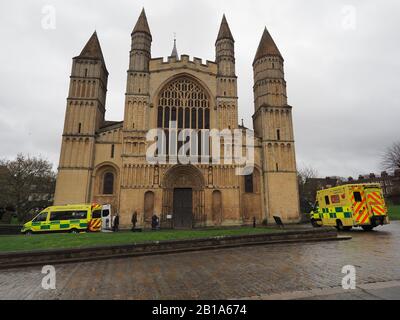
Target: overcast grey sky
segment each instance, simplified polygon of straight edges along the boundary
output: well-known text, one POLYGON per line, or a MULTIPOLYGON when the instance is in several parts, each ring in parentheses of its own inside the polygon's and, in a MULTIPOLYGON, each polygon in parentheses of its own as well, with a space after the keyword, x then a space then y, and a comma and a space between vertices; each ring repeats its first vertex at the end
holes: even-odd
POLYGON ((79 53, 96 28, 110 75, 109 80, 106 116, 108 120, 122 120, 130 44, 130 34, 143 6, 146 10, 153 37, 153 57, 168 56, 173 48, 173 32, 177 32, 178 53, 213 61, 215 57, 214 45, 223 13, 225 13, 236 41, 237 73, 239 77, 239 118, 243 118, 246 125, 251 127, 251 117, 254 111, 252 87, 253 83, 252 63, 264 26, 268 28, 284 57, 289 102, 294 108, 294 117, 298 166, 310 165, 316 168, 322 176, 337 175, 348 176, 380 171, 380 157, 385 147, 400 139, 400 88, 398 78, 400 74, 400 1, 396 0, 253 0, 249 1, 223 0, 138 0, 116 0, 110 1, 88 0, 34 0, 30 1, 14 0, 0 2, 0 158, 12 158, 19 152, 43 156, 58 165, 58 161, 72 58, 79 53), (48 9, 55 8, 55 29, 44 29, 42 23, 48 9))

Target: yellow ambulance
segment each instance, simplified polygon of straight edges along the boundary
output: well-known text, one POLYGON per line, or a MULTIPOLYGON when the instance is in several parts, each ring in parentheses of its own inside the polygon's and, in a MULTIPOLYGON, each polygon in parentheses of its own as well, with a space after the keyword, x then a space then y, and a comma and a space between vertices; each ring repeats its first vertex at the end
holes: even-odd
POLYGON ((97 204, 85 204, 81 205, 72 205, 48 207, 36 216, 33 220, 26 223, 20 231, 25 234, 62 232, 77 233, 89 231, 90 232, 100 232, 102 228, 102 206, 97 204))
POLYGON ((390 224, 387 209, 380 184, 350 184, 319 191, 317 194, 317 201, 313 211, 311 213, 311 222, 314 227, 327 226, 333 226, 340 230, 350 230, 354 227, 361 227, 366 231, 372 231, 375 227, 390 224))

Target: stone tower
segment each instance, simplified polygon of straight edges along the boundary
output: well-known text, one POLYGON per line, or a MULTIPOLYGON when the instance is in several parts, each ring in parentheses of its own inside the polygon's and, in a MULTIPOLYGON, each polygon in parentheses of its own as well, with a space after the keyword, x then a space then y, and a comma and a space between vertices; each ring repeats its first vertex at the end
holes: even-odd
POLYGON ((148 121, 147 121, 149 101, 149 64, 151 57, 151 50, 152 36, 149 27, 144 9, 143 9, 131 35, 132 39, 127 84, 126 94, 124 131, 144 131, 148 130, 148 121))
POLYGON ((254 87, 255 113, 253 117, 255 135, 261 139, 263 157, 262 166, 265 189, 265 198, 266 216, 270 219, 275 215, 280 216, 286 221, 294 221, 299 219, 299 203, 293 127, 292 116, 292 107, 288 105, 285 79, 284 74, 284 60, 279 50, 267 29, 265 29, 256 54, 253 65, 254 75, 254 87))
POLYGON ((91 37, 78 57, 73 58, 72 70, 66 111, 58 176, 57 181, 55 197, 55 204, 82 203, 90 202, 91 176, 93 169, 93 155, 95 151, 96 133, 104 122, 105 112, 108 73, 99 41, 96 32, 91 37))
POLYGON ((235 63, 235 48, 234 46, 235 42, 225 16, 224 14, 221 24, 218 36, 216 42, 216 62, 218 66, 217 81, 217 94, 218 122, 216 126, 219 130, 228 129, 236 129, 238 126, 238 105, 237 82, 235 63))

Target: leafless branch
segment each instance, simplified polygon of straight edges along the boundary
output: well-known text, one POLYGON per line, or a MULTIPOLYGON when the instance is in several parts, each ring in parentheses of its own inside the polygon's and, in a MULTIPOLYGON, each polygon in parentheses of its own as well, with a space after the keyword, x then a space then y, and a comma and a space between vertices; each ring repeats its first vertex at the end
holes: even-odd
POLYGON ((396 142, 392 146, 388 148, 382 158, 382 168, 385 170, 393 172, 400 169, 400 142, 396 142))

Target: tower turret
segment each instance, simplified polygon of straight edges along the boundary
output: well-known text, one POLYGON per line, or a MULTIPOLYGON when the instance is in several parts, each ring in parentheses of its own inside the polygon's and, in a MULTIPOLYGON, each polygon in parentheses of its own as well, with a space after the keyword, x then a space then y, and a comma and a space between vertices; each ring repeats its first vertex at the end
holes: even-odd
POLYGON ((284 59, 267 29, 265 29, 261 40, 253 63, 254 77, 254 86, 255 104, 256 110, 265 105, 282 107, 287 105, 286 83, 284 76, 284 59))
POLYGON ((71 76, 65 125, 64 134, 80 134, 93 135, 104 122, 108 76, 108 72, 105 63, 101 47, 95 31, 80 54, 73 59, 73 63, 71 76), (91 113, 95 117, 86 117, 87 113, 91 113), (81 108, 73 107, 77 105, 81 108))
POLYGON ((227 21, 224 14, 221 24, 218 36, 216 42, 216 61, 218 65, 218 72, 220 76, 234 77, 236 76, 235 67, 235 50, 234 45, 235 41, 233 37, 227 21))
POLYGON ((145 10, 143 9, 132 32, 132 42, 130 54, 130 63, 128 72, 126 97, 124 129, 127 130, 145 130, 147 126, 146 121, 146 114, 149 102, 149 65, 151 58, 151 49, 152 37, 146 15, 145 10))
POLYGON ((274 215, 281 216, 285 221, 297 220, 299 216, 299 201, 296 164, 292 115, 292 107, 287 104, 286 82, 284 76, 284 60, 278 48, 267 29, 265 28, 253 63, 254 75, 254 93, 255 113, 253 117, 255 135, 261 139, 263 150, 263 169, 264 183, 268 186, 265 197, 266 207, 266 218, 270 218, 274 215), (273 192, 282 188, 286 190, 284 195, 273 192), (282 203, 290 203, 292 207, 283 207, 282 203))
POLYGON ((218 65, 217 88, 217 100, 219 111, 218 127, 221 129, 234 129, 238 127, 238 108, 237 104, 238 100, 237 93, 237 80, 235 64, 235 41, 230 29, 225 14, 223 17, 218 35, 215 46, 216 46, 216 62, 218 65))
POLYGON ((55 197, 55 204, 78 203, 90 202, 90 185, 91 173, 93 169, 93 155, 95 146, 96 132, 104 124, 108 73, 96 31, 91 37, 79 55, 73 59, 72 73, 70 79, 70 85, 66 111, 61 153, 55 197), (68 185, 73 181, 74 187, 68 185), (61 197, 65 203, 61 203, 61 197))
POLYGON ((145 10, 143 9, 133 30, 131 36, 132 40, 130 58, 130 71, 134 71, 149 72, 149 62, 151 58, 151 49, 152 37, 148 23, 146 15, 145 10))

